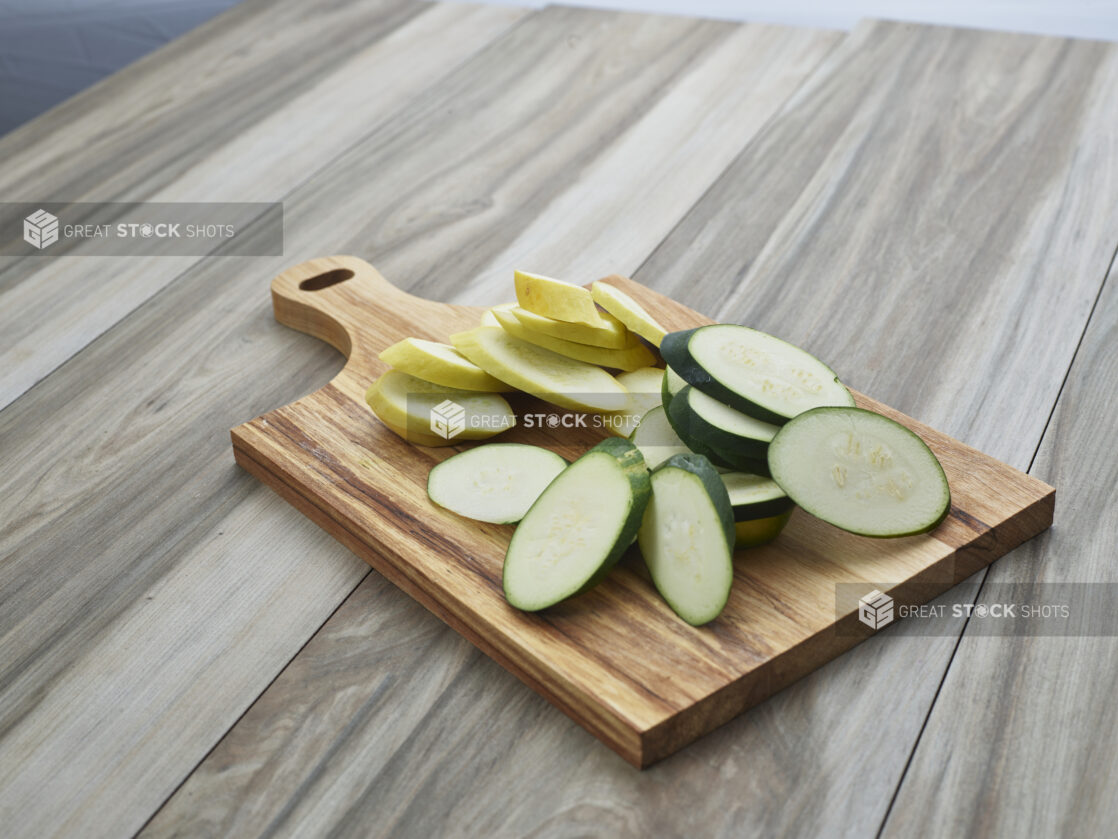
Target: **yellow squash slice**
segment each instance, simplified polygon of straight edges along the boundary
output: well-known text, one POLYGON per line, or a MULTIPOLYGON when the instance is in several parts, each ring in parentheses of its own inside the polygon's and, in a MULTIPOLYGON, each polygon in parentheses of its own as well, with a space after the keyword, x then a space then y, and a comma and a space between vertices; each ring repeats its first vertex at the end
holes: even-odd
POLYGON ((630 296, 616 287, 604 282, 598 281, 593 284, 591 289, 592 299, 610 314, 615 317, 631 330, 658 347, 667 332, 645 309, 630 296))
POLYGON ((492 313, 494 309, 509 310, 519 307, 515 301, 498 305, 484 311, 481 315, 478 326, 498 327, 500 324, 492 313))
POLYGON ((399 371, 441 386, 481 392, 499 392, 513 390, 510 386, 488 374, 468 360, 450 345, 414 338, 407 338, 389 347, 380 353, 379 358, 399 371))
POLYGON ((642 342, 624 349, 611 349, 586 345, 536 332, 525 327, 515 315, 508 311, 493 310, 493 313, 503 329, 515 338, 535 345, 575 360, 604 367, 630 371, 651 365, 656 360, 651 351, 642 342))
POLYGON ((594 327, 581 323, 573 323, 551 319, 519 307, 508 309, 524 327, 537 333, 576 343, 605 348, 621 349, 634 346, 640 343, 639 337, 627 329, 620 321, 608 314, 600 314, 607 327, 603 328, 594 327))
POLYGON ((393 431, 408 440, 423 445, 453 445, 460 441, 487 439, 515 425, 516 417, 506 400, 501 395, 443 387, 396 370, 390 370, 381 376, 366 392, 366 401, 375 414, 393 431))
POLYGON ((662 368, 644 367, 634 371, 617 374, 617 379, 631 393, 631 408, 629 412, 619 416, 619 423, 609 425, 611 432, 620 436, 629 436, 638 425, 642 417, 652 409, 662 404, 662 387, 664 372, 662 368))
POLYGON ((585 288, 542 276, 516 271, 514 275, 516 294, 520 307, 539 315, 553 319, 573 323, 579 323, 603 329, 606 322, 601 316, 589 291, 585 288))
POLYGON ((464 355, 484 370, 526 392, 553 404, 576 410, 607 412, 624 410, 629 403, 629 396, 625 388, 611 375, 597 366, 572 359, 515 338, 501 328, 479 327, 449 336, 452 344, 464 355))

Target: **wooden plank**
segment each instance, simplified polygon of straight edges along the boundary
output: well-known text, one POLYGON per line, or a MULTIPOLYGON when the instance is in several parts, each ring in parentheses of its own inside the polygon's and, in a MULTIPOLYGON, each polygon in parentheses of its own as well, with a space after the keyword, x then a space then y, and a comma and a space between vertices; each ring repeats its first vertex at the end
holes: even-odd
MULTIPOLYGON (((411 689, 436 698, 421 710, 384 703, 355 717, 365 693, 342 689, 327 702, 292 689, 297 681, 282 679, 247 716, 152 824, 152 833, 169 834, 182 825, 279 823, 350 832, 438 832, 453 824, 473 833, 526 833, 553 829, 559 821, 619 835, 722 833, 772 835, 874 832, 878 827, 956 638, 910 638, 899 624, 648 773, 635 778, 618 759, 484 660, 448 638, 444 656, 424 650, 422 669, 378 668, 377 650, 388 642, 362 634, 357 608, 327 625, 334 638, 345 634, 346 644, 309 647, 306 668, 324 668, 341 658, 360 671, 351 684, 375 685, 387 675, 407 679, 411 689), (329 747, 315 750, 300 730, 309 724, 329 747), (310 765, 284 759, 300 748, 318 756, 310 765), (265 746, 252 738, 261 729, 270 733, 265 746)), ((1050 40, 940 30, 925 48, 916 30, 875 49, 872 28, 863 27, 819 75, 839 74, 836 80, 813 85, 788 108, 797 125, 790 131, 781 116, 744 153, 733 178, 715 187, 729 204, 722 230, 706 231, 688 221, 668 240, 677 254, 689 247, 703 259, 663 281, 646 266, 641 278, 701 305, 733 288, 734 274, 719 267, 741 258, 749 265, 817 172, 825 175, 826 151, 848 125, 837 160, 852 160, 850 176, 872 173, 875 159, 901 140, 897 131, 879 133, 859 157, 858 130, 869 130, 877 107, 893 107, 924 130, 928 142, 903 145, 913 161, 948 141, 983 150, 998 101, 1016 104, 1018 121, 1044 112, 1023 102, 1047 85, 1040 68, 1051 64, 1050 40), (915 50, 930 50, 941 79, 959 101, 945 112, 913 110, 936 89, 928 77, 916 91, 892 85, 915 50), (851 53, 870 50, 866 62, 851 53)), ((1091 45, 1059 41, 1058 84, 1080 91, 1062 120, 1000 134, 1020 159, 1037 135, 1079 177, 1085 159, 1096 162, 1091 178, 1112 176, 1106 146, 1095 129, 1111 108, 1105 98, 1114 58, 1091 45), (1081 145, 1072 161, 1068 135, 1081 145)), ((1083 203, 1101 199, 1092 191, 1076 191, 1064 214, 1052 215, 1053 184, 1026 180, 1014 200, 1036 207, 1039 220, 1052 224, 1053 272, 1096 253, 1106 225, 1083 203), (1082 230, 1081 253, 1070 252, 1067 230, 1082 230)), ((903 383, 911 375, 929 392, 922 399, 943 401, 970 379, 960 364, 937 376, 917 373, 928 365, 893 366, 852 339, 851 372, 874 371, 863 385, 900 395, 921 411, 920 390, 903 383)), ((958 247, 961 266, 981 253, 985 206, 945 215, 937 223, 907 236, 915 264, 958 247)), ((1024 467, 1036 439, 1007 431, 1009 380, 991 379, 996 406, 967 438, 1024 467)), ((938 172, 964 196, 968 172, 982 172, 982 155, 956 148, 953 162, 928 164, 930 182, 938 172)), ((840 184, 800 210, 857 235, 861 214, 831 215, 827 203, 840 184)), ((881 303, 889 314, 903 318, 905 296, 920 295, 923 278, 898 270, 897 291, 881 303)), ((766 280, 807 308, 819 286, 794 274, 766 280)), ((1075 332, 1074 313, 1087 314, 1076 291, 1073 306, 1048 306, 1054 331, 1066 338, 1075 332)), ((1058 360, 1037 354, 1036 382, 1060 379, 1058 360)), ((966 298, 968 273, 935 278, 966 298)), ((1007 322, 1029 310, 1029 296, 1013 294, 1007 322)), ((767 322, 772 329, 795 329, 800 317, 767 322)), ((968 346, 980 344, 984 335, 960 332, 956 337, 968 346)), ((930 323, 920 322, 912 339, 929 341, 930 323)), ((871 258, 878 243, 861 236, 856 243, 871 258)), ((1000 325, 1001 303, 989 308, 989 323, 1000 325)), ((1017 184, 1021 179, 1000 169, 997 182, 1017 184)), ((880 211, 904 216, 907 202, 880 211)), ((994 271, 1003 285, 1013 265, 994 271)), ((354 594, 367 597, 375 576, 354 594)), ((952 413, 930 418, 947 426, 952 413)))
MULTIPOLYGON (((884 830, 885 836, 907 836, 918 826, 922 836, 1105 835, 1118 816, 1118 735, 1114 723, 1113 699, 1118 661, 1118 640, 1113 637, 981 637, 968 632, 961 640, 884 830)), ((1113 455, 1113 442, 1118 431, 1111 395, 1118 380, 1118 267, 1113 267, 1086 331, 1032 470, 1048 477, 1060 488, 1059 527, 1022 549, 1020 561, 991 567, 980 603, 990 604, 992 593, 1015 584, 1118 583, 1112 550, 1117 538, 1112 489, 1118 485, 1118 460, 1113 455)), ((1068 606, 1076 611, 1086 604, 1073 602, 1068 606)))
MULTIPOLYGON (((476 325, 482 310, 437 303, 399 292, 361 259, 343 257, 308 261, 277 276, 272 287, 277 320, 341 347, 349 359, 342 372, 324 389, 236 428, 231 433, 238 462, 633 764, 643 768, 684 746, 865 638, 838 628, 857 624, 857 602, 836 619, 836 584, 887 581, 894 596, 920 582, 924 602, 1051 525, 1053 489, 867 398, 858 397, 860 405, 891 416, 919 433, 939 456, 952 490, 950 521, 930 535, 883 542, 852 536, 809 516, 796 514, 779 540, 745 554, 734 571, 737 584, 721 617, 704 630, 681 623, 636 569, 622 568, 590 593, 534 616, 515 611, 506 604, 499 577, 510 528, 469 522, 429 503, 425 473, 451 452, 413 447, 373 419, 364 404, 365 388, 388 367, 376 355, 406 336, 438 340, 476 325), (304 282, 339 271, 350 279, 320 290, 303 290, 304 282)), ((600 428, 516 428, 502 438, 545 446, 569 457, 585 451, 606 435, 600 428)), ((668 330, 691 328, 709 320, 631 281, 615 276, 609 280, 644 306, 668 330)))
MULTIPOLYGON (((523 8, 459 4, 425 4, 402 0, 358 0, 323 9, 287 0, 279 3, 247 2, 0 140, 0 191, 10 200, 225 202, 229 201, 278 201, 324 165, 391 117, 392 113, 525 15, 523 8), (261 27, 273 34, 260 39, 261 27)), ((8 403, 204 257, 137 256, 128 259, 50 258, 0 258, 0 408, 8 403)), ((18 224, 16 219, 0 218, 3 225, 18 224)))
POLYGON ((712 48, 695 69, 669 88, 649 112, 594 161, 572 187, 561 194, 507 247, 474 275, 473 280, 450 296, 455 301, 488 306, 509 297, 509 278, 514 269, 531 270, 584 283, 614 273, 630 275, 664 238, 842 37, 832 32, 752 24, 741 28, 712 48))
MULTIPOLYGON (((482 173, 499 185, 509 171, 519 171, 514 189, 485 210, 485 226, 473 221, 469 255, 484 265, 508 243, 502 238, 527 226, 571 181, 555 172, 577 173, 641 120, 680 73, 689 72, 738 27, 727 24, 551 8, 535 15, 455 73, 452 83, 417 99, 394 121, 288 197, 288 256, 232 272, 217 260, 198 265, 0 414, 0 438, 15 467, 4 474, 0 510, 6 523, 0 579, 5 595, 0 666, 0 766, 20 769, 0 779, 0 808, 19 801, 14 829, 45 833, 62 824, 79 825, 88 835, 125 833, 141 823, 361 578, 366 566, 304 522, 294 522, 289 508, 230 464, 223 429, 317 387, 338 367, 333 352, 273 324, 261 298, 261 282, 297 255, 329 245, 442 268, 462 253, 459 215, 438 210, 457 206, 474 213, 482 173), (184 606, 165 618, 148 604, 164 591, 184 606), (369 195, 397 195, 400 203, 371 208, 369 195), (112 679, 103 676, 104 651, 128 650, 112 659, 112 679), (229 573, 258 570, 259 586, 229 573), (504 142, 510 122, 521 126, 515 143, 504 142), (542 94, 567 91, 541 111, 542 94), (490 109, 475 116, 470 101, 487 102, 490 109), (56 451, 78 452, 52 466, 56 451)), ((674 150, 650 144, 650 166, 674 150)), ((459 278, 442 271, 448 291, 459 278)))
POLYGON ((838 374, 852 385, 1022 469, 1039 437, 1110 259, 1118 229, 1118 206, 1099 197, 1118 187, 1111 136, 1118 105, 1118 48, 1111 44, 881 22, 861 28, 837 50, 636 274, 636 278, 700 311, 773 331, 839 364, 838 374), (788 208, 786 213, 757 211, 757 195, 788 208), (730 240, 734 247, 709 247, 730 240))

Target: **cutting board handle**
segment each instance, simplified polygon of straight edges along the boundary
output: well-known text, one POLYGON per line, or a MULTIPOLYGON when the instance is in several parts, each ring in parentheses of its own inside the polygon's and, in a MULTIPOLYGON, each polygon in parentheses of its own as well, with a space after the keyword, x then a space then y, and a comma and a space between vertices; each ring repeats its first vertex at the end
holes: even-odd
POLYGON ((328 342, 349 358, 363 348, 354 346, 364 332, 361 321, 362 316, 389 311, 407 301, 415 302, 415 298, 392 285, 370 264, 357 257, 338 255, 307 260, 284 271, 273 279, 271 286, 275 318, 280 323, 328 342))

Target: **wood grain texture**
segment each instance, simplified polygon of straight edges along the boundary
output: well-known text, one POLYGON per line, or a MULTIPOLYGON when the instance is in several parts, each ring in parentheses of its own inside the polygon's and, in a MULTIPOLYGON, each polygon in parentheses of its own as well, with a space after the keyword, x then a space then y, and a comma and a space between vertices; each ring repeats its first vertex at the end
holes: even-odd
MULTIPOLYGON (((457 207, 486 216, 470 223, 469 256, 488 261, 572 182, 554 172, 580 172, 643 118, 675 80, 702 66, 702 57, 738 28, 728 24, 550 8, 529 18, 462 67, 450 92, 435 89, 409 102, 395 122, 383 126, 287 196, 288 257, 239 262, 204 260, 135 310, 0 414, 0 443, 9 459, 0 494, 0 586, 4 599, 0 619, 0 766, 10 770, 0 787, 0 809, 11 832, 38 836, 80 828, 85 835, 116 835, 137 829, 368 571, 363 564, 230 463, 225 435, 232 424, 313 390, 337 371, 336 355, 317 341, 275 327, 259 291, 296 254, 312 255, 325 245, 384 254, 405 267, 453 264, 463 250, 457 207), (473 119, 453 106, 465 91, 520 126, 518 144, 504 144, 505 122, 473 119), (378 213, 369 196, 390 194, 400 202, 378 213), (567 91, 541 111, 541 95, 557 88, 567 91), (530 60, 538 41, 551 50, 545 63, 530 60), (502 187, 509 171, 516 171, 515 188, 502 187), (520 58, 513 72, 506 72, 510 54, 520 58), (422 173, 437 172, 437 191, 422 173)), ((448 673, 461 664, 459 641, 448 636, 422 665, 426 672, 448 673)), ((502 705, 518 708, 526 691, 501 675, 502 705)), ((651 168, 675 148, 650 142, 643 151, 651 168)), ((460 279, 443 271, 447 297, 460 279)), ((634 250, 655 244, 638 238, 634 250)))
POLYGON ((1026 469, 1118 240, 1118 204, 1100 197, 1118 192, 1118 169, 1113 164, 1113 115, 1118 112, 1118 45, 895 23, 862 24, 794 96, 639 270, 635 278, 701 311, 775 332, 836 363, 844 381, 1018 467, 1026 469))
MULTIPOLYGON (((857 603, 836 618, 835 584, 866 582, 896 595, 917 581, 937 594, 1052 524, 1053 489, 862 396, 859 404, 887 414, 921 434, 942 462, 954 495, 950 520, 932 535, 876 542, 847 534, 806 515, 796 514, 778 541, 739 556, 731 598, 721 616, 705 629, 690 628, 675 618, 650 585, 632 567, 620 570, 591 592, 534 616, 508 607, 501 586, 501 566, 510 528, 466 521, 429 502, 425 475, 448 452, 413 447, 373 419, 364 402, 364 390, 387 367, 376 355, 406 336, 439 340, 475 325, 482 311, 428 301, 399 292, 361 259, 338 257, 308 261, 277 276, 272 287, 276 320, 330 342, 349 358, 343 371, 322 390, 232 430, 237 462, 637 767, 645 768, 818 667, 865 636, 855 634, 857 603), (350 278, 319 290, 304 290, 303 284, 336 271, 350 278)), ((669 330, 694 327, 710 321, 620 276, 608 280, 634 298, 669 330)), ((591 428, 574 431, 518 428, 502 437, 546 446, 570 458, 586 450, 604 434, 591 428)))
MULTIPOLYGON (((0 140, 0 192, 9 200, 224 202, 228 201, 279 201, 321 167, 392 117, 394 112, 528 13, 524 9, 463 4, 426 4, 404 0, 353 0, 316 8, 287 0, 277 3, 247 2, 0 140), (257 37, 262 27, 275 34, 267 38, 257 37)), ((75 258, 0 258, 0 407, 8 403, 204 257, 137 256, 127 260, 83 259, 75 258)), ((0 208, 0 225, 19 224, 0 208)))
MULTIPOLYGON (((883 833, 887 836, 906 836, 917 830, 928 836, 1107 835, 1118 816, 1118 741, 1113 698, 1118 687, 1118 639, 1111 637, 978 637, 968 631, 962 639, 883 833)), ((992 566, 980 603, 991 603, 991 586, 1072 582, 1118 584, 1113 547, 1117 538, 1112 489, 1118 485, 1118 461, 1112 444, 1118 429, 1110 393, 1118 377, 1118 269, 1112 268, 1037 456, 1034 470, 1051 476, 1061 495, 1059 526, 1021 550, 1022 562, 992 566)), ((1069 602, 1074 611, 1086 604, 1069 602)))
MULTIPOLYGON (((777 331, 832 359, 849 382, 1022 469, 1027 468, 1117 237, 1112 205, 1094 207, 1096 182, 1110 182, 1115 173, 1109 114, 1114 114, 1114 46, 1003 35, 873 24, 859 28, 748 148, 636 277, 728 319, 777 331), (785 207, 784 216, 758 208, 757 194, 785 207), (959 328, 944 330, 933 325, 938 316, 961 317, 959 328), (717 246, 731 236, 736 247, 717 246)), ((909 755, 898 743, 915 743, 954 649, 948 616, 942 637, 915 637, 899 625, 888 644, 866 644, 778 697, 734 727, 742 747, 726 748, 753 765, 759 791, 734 823, 740 830, 761 835, 832 832, 855 835, 878 830, 909 755), (795 785, 785 775, 790 759, 798 770, 795 785), (905 702, 895 702, 897 685, 904 685, 905 702)))
MULTIPOLYGON (((355 720, 358 699, 323 688, 321 697, 286 690, 282 678, 246 716, 253 726, 236 727, 150 826, 153 835, 222 831, 227 824, 270 826, 269 816, 290 816, 275 832, 289 836, 295 829, 363 836, 381 824, 385 835, 433 834, 459 825, 463 834, 563 836, 594 831, 625 835, 865 835, 878 829, 954 645, 955 637, 914 637, 902 622, 676 756, 639 775, 495 667, 451 634, 406 675, 412 685, 439 697, 424 711, 388 705, 355 720), (383 731, 410 730, 381 751, 383 731), (447 685, 468 685, 468 700, 459 703, 447 685), (286 759, 292 751, 317 757, 309 766, 286 759), (330 750, 343 750, 365 761, 331 760, 330 750), (298 732, 316 724, 318 747, 298 732), (266 743, 252 737, 260 726, 272 732, 266 743)), ((789 106, 796 124, 787 126, 781 113, 740 157, 736 179, 716 185, 728 209, 724 227, 706 234, 687 220, 668 240, 676 254, 687 252, 696 261, 678 272, 641 271, 640 279, 709 310, 733 288, 734 275, 719 266, 744 257, 750 264, 812 179, 830 169, 826 153, 863 99, 917 121, 931 133, 927 147, 906 141, 903 148, 917 171, 923 154, 934 153, 945 184, 967 181, 937 149, 960 136, 976 144, 992 126, 987 85, 1011 85, 1023 65, 1032 72, 1020 83, 1045 88, 1032 53, 1056 42, 987 33, 959 33, 966 59, 938 65, 940 76, 961 107, 952 122, 920 109, 923 98, 890 81, 922 37, 916 28, 878 48, 867 25, 856 42, 871 55, 861 62, 847 44, 818 73, 813 88, 840 68, 845 76, 812 96, 813 109, 789 106)), ((933 356, 914 353, 898 366, 857 340, 868 308, 845 321, 850 331, 844 372, 945 428, 954 420, 945 403, 972 380, 966 364, 941 369, 933 356)), ((1045 146, 1065 150, 1075 142, 1104 178, 1112 174, 1107 141, 1096 130, 1107 113, 1098 103, 1100 68, 1082 56, 1098 56, 1097 45, 1062 42, 1065 64, 1093 94, 1081 120, 1047 125, 1045 146)), ((1012 423, 1012 382, 996 378, 986 383, 1000 394, 979 427, 948 429, 1024 468, 1036 443, 1012 423)), ((950 213, 905 237, 915 266, 929 254, 944 257, 959 241, 959 263, 982 255, 981 215, 950 213)), ((925 295, 925 277, 911 270, 875 275, 882 310, 907 321, 906 341, 934 345, 941 335, 931 320, 907 315, 906 301, 925 295)), ((784 291, 782 314, 764 324, 782 335, 799 328, 819 289, 834 278, 825 265, 814 273, 764 277, 772 295, 784 291)), ((889 231, 861 237, 859 212, 840 216, 827 208, 839 185, 799 209, 848 233, 870 260, 889 231)), ((870 132, 876 114, 867 112, 851 123, 839 163, 853 159, 864 172, 901 138, 896 129, 878 134, 874 151, 858 155, 857 131, 870 132)), ((1085 251, 1069 253, 1066 231, 1050 243, 1070 265, 1109 236, 1094 213, 1069 205, 1085 251)), ((1012 293, 990 303, 985 327, 1014 323, 1033 298, 1015 293, 1008 264, 997 274, 1012 293)), ((1081 323, 1070 306, 1048 305, 1049 329, 1072 346, 1081 323)), ((953 333, 962 344, 1004 345, 1005 353, 1029 352, 1029 346, 974 329, 953 333)), ((1055 358, 1041 355, 1029 385, 1057 384, 1063 375, 1055 358)), ((970 294, 967 271, 933 278, 957 296, 970 294)), ((1027 205, 1037 193, 1006 173, 998 183, 1027 205)), ((723 317, 764 319, 768 306, 745 301, 723 317)), ((375 652, 379 640, 366 637, 355 622, 346 644, 375 652)), ((904 215, 910 199, 902 193, 880 213, 904 215)), ((1018 116, 1041 113, 1018 91, 1018 116)), ((373 664, 364 670, 366 683, 375 685, 384 673, 373 664)), ((318 647, 314 661, 336 658, 340 650, 318 647)), ((1018 133, 1010 146, 1019 156, 1030 140, 1018 133)), ((365 581, 353 596, 367 597, 378 577, 365 581)), ((1080 202, 1099 198, 1097 192, 1075 191, 1080 202)), ((345 626, 331 621, 327 631, 342 636, 345 626)), ((451 296, 435 283, 431 295, 451 296)))
POLYGON ((561 275, 575 282, 586 282, 612 273, 631 274, 658 244, 839 41, 839 33, 751 24, 741 27, 709 50, 689 73, 667 89, 644 118, 636 122, 535 219, 509 246, 477 271, 468 285, 451 293, 453 301, 488 306, 509 296, 509 278, 515 269, 533 270, 548 276, 561 275))

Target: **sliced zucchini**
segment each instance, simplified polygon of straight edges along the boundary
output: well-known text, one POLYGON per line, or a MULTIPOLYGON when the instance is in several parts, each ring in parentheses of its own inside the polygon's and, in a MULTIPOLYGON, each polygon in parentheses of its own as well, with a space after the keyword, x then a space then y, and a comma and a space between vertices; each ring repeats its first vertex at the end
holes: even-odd
MULTIPOLYGON (((691 435, 687 427, 678 423, 671 412, 669 400, 665 408, 665 417, 678 437, 690 451, 705 456, 716 466, 732 470, 736 469, 708 445, 691 435)), ((674 397, 668 396, 673 402, 674 397)))
POLYGON ((820 406, 854 406, 853 396, 839 381, 833 370, 800 348, 762 332, 734 324, 716 324, 668 334, 661 345, 661 352, 667 364, 689 383, 733 408, 763 421, 780 425, 804 411, 820 406))
POLYGON ((468 360, 450 345, 414 338, 407 338, 387 348, 378 355, 380 359, 399 371, 444 387, 450 387, 483 392, 499 392, 513 390, 510 386, 487 373, 468 360))
POLYGON ((616 287, 601 281, 592 284, 591 291, 593 300, 610 314, 626 325, 629 329, 647 340, 658 348, 667 331, 638 303, 630 296, 616 287))
POLYGON ((640 450, 649 469, 654 469, 674 455, 691 453, 690 449, 680 439, 670 424, 662 406, 656 406, 642 416, 638 425, 629 438, 640 450))
POLYGON ((684 386, 672 399, 668 408, 674 425, 686 429, 686 437, 697 439, 718 451, 763 462, 770 442, 779 430, 779 426, 764 422, 734 409, 692 386, 684 386))
POLYGON ((735 521, 735 548, 741 549, 755 547, 771 542, 781 533, 791 516, 793 511, 789 510, 778 515, 752 520, 735 521))
POLYGON ((606 322, 599 312, 589 291, 585 288, 539 275, 516 271, 514 275, 517 300, 522 308, 551 319, 582 324, 598 328, 606 328, 606 322))
POLYGON ((432 446, 446 446, 469 440, 488 439, 516 425, 516 416, 505 399, 501 395, 443 387, 396 370, 389 370, 374 382, 366 392, 366 402, 373 411, 390 429, 411 442, 432 446))
POLYGON ((747 521, 766 518, 779 515, 789 511, 794 507, 794 503, 774 480, 760 475, 740 472, 731 472, 720 475, 726 488, 734 514, 734 521, 747 521))
POLYGON ((640 343, 623 349, 611 349, 581 344, 528 329, 509 311, 493 310, 492 314, 506 331, 515 338, 541 347, 569 358, 598 366, 630 371, 651 365, 656 360, 646 345, 640 343))
POLYGON ((603 579, 633 541, 650 497, 650 478, 641 453, 630 441, 615 437, 604 440, 561 472, 535 501, 513 534, 504 562, 503 585, 506 598, 512 606, 527 611, 539 611, 587 589, 603 579))
POLYGON ((612 349, 622 349, 638 345, 640 341, 638 336, 628 331, 622 323, 611 315, 599 313, 605 325, 601 327, 552 319, 520 307, 514 307, 509 310, 525 328, 534 332, 577 343, 612 349))
POLYGON ((942 466, 921 438, 899 423, 873 412, 857 408, 817 408, 804 413, 785 425, 770 444, 768 460, 774 479, 795 503, 814 515, 842 529, 865 536, 896 537, 931 531, 947 516, 950 506, 950 490, 942 466))
POLYGON ((471 330, 450 336, 451 343, 471 361, 497 378, 550 403, 576 410, 603 412, 627 410, 629 394, 615 378, 599 367, 572 359, 514 338, 501 328, 477 327, 471 330))
POLYGON ((638 543, 656 588, 676 614, 689 623, 698 626, 709 622, 720 614, 728 599, 733 579, 732 553, 735 536, 733 516, 726 488, 708 460, 699 454, 672 456, 651 474, 652 495, 638 534, 638 543))
POLYGON ((688 383, 668 365, 664 372, 661 390, 662 403, 665 408, 669 407, 671 399, 688 383))
POLYGON ((522 519, 534 502, 555 477, 566 468, 567 462, 560 456, 546 449, 531 445, 507 443, 482 445, 457 454, 434 466, 428 475, 428 495, 433 502, 455 513, 476 520, 500 524, 514 523, 522 519))
POLYGON ((771 477, 771 472, 767 460, 749 457, 734 451, 730 451, 717 447, 707 446, 713 453, 712 461, 717 466, 724 467, 732 471, 737 471, 765 477, 771 477))

